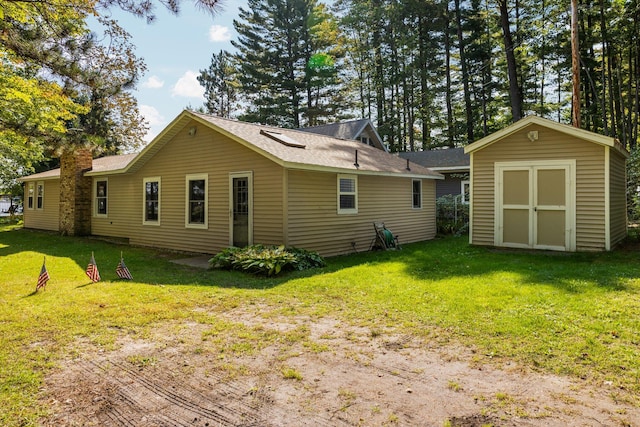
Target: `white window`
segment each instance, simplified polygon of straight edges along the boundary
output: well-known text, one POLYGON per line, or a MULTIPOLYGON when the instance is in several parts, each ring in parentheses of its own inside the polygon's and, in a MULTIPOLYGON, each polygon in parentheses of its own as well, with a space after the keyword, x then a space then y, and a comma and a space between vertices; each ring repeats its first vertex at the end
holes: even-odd
POLYGON ((27 199, 27 209, 32 209, 34 208, 35 190, 35 185, 33 182, 29 182, 28 184, 27 199))
POLYGON ((186 175, 186 193, 185 226, 188 228, 202 228, 206 229, 208 226, 208 174, 198 174, 196 175, 186 175))
POLYGON ((161 181, 161 177, 152 177, 150 178, 144 178, 143 183, 144 204, 143 207, 143 224, 148 225, 160 225, 160 203, 161 181))
POLYGON ((461 195, 462 203, 467 204, 470 202, 470 181, 468 180, 464 180, 466 181, 461 181, 461 195))
POLYGON ((106 179, 102 179, 100 180, 96 180, 94 189, 95 199, 95 216, 107 216, 108 210, 108 183, 106 179))
POLYGON ((422 180, 418 179, 414 179, 412 182, 412 205, 414 209, 418 209, 422 208, 422 180))
POLYGON ((357 176, 351 175, 338 175, 338 214, 353 214, 358 212, 357 185, 357 176))
POLYGON ((44 182, 41 181, 36 183, 36 209, 41 210, 43 209, 44 205, 44 182))

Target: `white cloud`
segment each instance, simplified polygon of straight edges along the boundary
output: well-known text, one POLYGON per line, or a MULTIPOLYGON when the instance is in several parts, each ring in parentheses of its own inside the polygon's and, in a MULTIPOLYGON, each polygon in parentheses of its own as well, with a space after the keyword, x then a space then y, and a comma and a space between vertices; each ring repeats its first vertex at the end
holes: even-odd
POLYGON ((172 92, 172 96, 175 96, 191 98, 198 98, 204 101, 204 88, 200 84, 197 79, 197 73, 190 70, 187 71, 181 76, 173 87, 172 92))
POLYGON ((166 121, 163 115, 154 107, 147 105, 139 105, 140 114, 142 115, 149 125, 149 129, 144 139, 148 142, 152 140, 162 129, 165 125, 166 121))
POLYGON ((216 25, 212 25, 209 30, 209 40, 212 42, 223 42, 231 40, 231 34, 229 28, 224 26, 216 25))
POLYGON ((154 89, 161 88, 164 86, 164 81, 162 80, 158 77, 154 75, 148 78, 142 85, 143 87, 148 88, 154 89))
POLYGON ((139 107, 141 115, 145 118, 150 126, 156 126, 165 124, 165 119, 159 111, 155 107, 147 105, 140 105, 139 107))

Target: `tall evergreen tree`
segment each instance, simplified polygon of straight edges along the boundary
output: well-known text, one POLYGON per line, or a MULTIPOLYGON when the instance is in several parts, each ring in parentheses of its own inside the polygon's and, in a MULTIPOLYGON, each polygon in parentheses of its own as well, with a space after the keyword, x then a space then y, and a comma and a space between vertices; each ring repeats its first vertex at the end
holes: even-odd
POLYGON ((299 127, 305 124, 315 124, 325 122, 335 116, 342 114, 344 99, 337 64, 341 62, 344 52, 340 47, 338 27, 331 22, 333 18, 325 7, 314 0, 248 0, 248 9, 240 9, 239 19, 233 23, 240 37, 231 43, 239 50, 236 56, 240 71, 238 79, 241 91, 249 103, 241 118, 248 121, 261 122, 286 127, 299 127))
POLYGON ((200 70, 200 74, 197 78, 200 83, 205 89, 205 103, 206 113, 216 115, 223 117, 229 118, 238 110, 237 101, 237 71, 236 64, 231 54, 225 50, 221 50, 218 54, 212 54, 211 62, 209 68, 205 70, 200 70))

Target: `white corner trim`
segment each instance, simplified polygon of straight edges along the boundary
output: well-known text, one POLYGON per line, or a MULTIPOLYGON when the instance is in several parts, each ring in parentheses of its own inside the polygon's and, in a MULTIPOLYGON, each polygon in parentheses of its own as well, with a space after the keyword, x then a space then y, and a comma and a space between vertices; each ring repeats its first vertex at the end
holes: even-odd
POLYGON ((604 193, 605 215, 605 225, 604 223, 605 231, 605 250, 611 250, 611 241, 610 218, 610 151, 611 147, 605 145, 604 149, 605 153, 604 158, 604 193))

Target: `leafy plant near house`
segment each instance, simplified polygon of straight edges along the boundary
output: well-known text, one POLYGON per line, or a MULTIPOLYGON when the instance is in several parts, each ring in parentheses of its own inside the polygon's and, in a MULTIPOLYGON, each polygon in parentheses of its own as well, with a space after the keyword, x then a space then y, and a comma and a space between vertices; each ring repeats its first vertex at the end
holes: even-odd
POLYGON ((468 204, 461 203, 459 196, 450 195, 446 195, 436 199, 436 220, 437 230, 439 234, 447 234, 460 235, 468 232, 469 212, 469 208, 468 204))
POLYGON ((291 253, 295 256, 295 270, 303 270, 321 267, 325 266, 326 264, 324 260, 316 251, 310 251, 303 249, 291 247, 286 250, 291 253))
POLYGON ((209 262, 212 268, 218 269, 237 270, 244 271, 256 274, 262 274, 270 276, 279 274, 280 272, 290 270, 303 270, 312 268, 321 267, 325 265, 323 258, 316 252, 295 248, 287 248, 284 246, 273 246, 254 245, 241 248, 234 247, 225 249, 214 256, 209 262))

